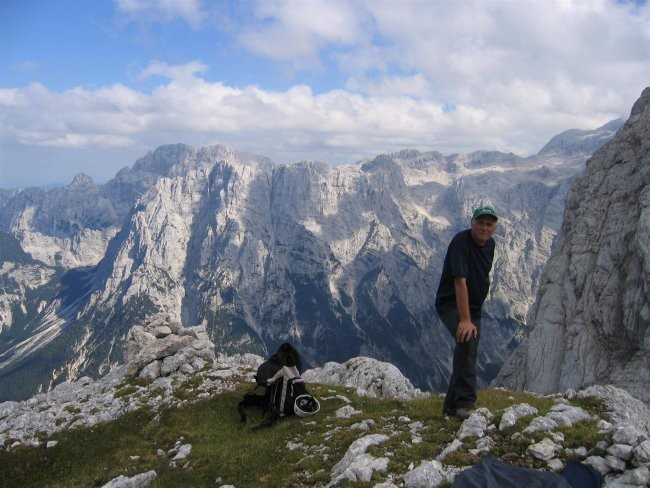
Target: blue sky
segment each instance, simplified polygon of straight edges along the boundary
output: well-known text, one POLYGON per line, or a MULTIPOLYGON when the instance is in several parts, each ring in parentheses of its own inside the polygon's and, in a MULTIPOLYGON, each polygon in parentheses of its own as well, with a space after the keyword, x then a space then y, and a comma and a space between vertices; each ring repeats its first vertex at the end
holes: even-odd
POLYGON ((488 149, 527 155, 536 153, 553 135, 570 128, 592 129, 629 112, 644 87, 650 85, 650 8, 646 1, 584 0, 476 0, 472 1, 360 0, 227 1, 183 0, 0 0, 0 188, 68 183, 82 170, 101 183, 159 145, 182 142, 194 146, 224 144, 287 164, 310 158, 338 165, 405 148, 446 153, 488 149))

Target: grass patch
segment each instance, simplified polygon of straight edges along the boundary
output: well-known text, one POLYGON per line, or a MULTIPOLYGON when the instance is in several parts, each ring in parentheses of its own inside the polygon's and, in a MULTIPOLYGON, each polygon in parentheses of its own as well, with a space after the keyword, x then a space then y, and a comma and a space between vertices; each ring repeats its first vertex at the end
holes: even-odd
MULTIPOLYGON (((118 419, 86 429, 72 429, 52 436, 59 443, 53 448, 18 447, 0 454, 0 486, 43 487, 63 488, 100 486, 120 475, 132 476, 154 469, 158 475, 151 487, 218 486, 216 480, 242 488, 251 487, 309 487, 326 485, 330 480, 332 468, 340 461, 353 441, 367 434, 387 434, 388 440, 369 449, 371 456, 389 458, 388 471, 399 477, 421 461, 435 459, 456 436, 461 421, 441 415, 443 396, 437 395, 407 401, 385 400, 356 396, 351 389, 321 385, 309 385, 310 391, 320 400, 321 410, 318 415, 307 419, 287 418, 268 429, 254 430, 266 417, 262 412, 250 408, 247 423, 241 423, 236 407, 243 394, 251 390, 251 382, 234 381, 237 389, 187 405, 182 401, 200 385, 196 380, 180 385, 176 390, 181 408, 153 412, 146 408, 124 415, 118 419), (173 467, 168 456, 157 455, 159 451, 167 452, 178 440, 192 446, 188 468, 183 460, 173 467), (336 419, 335 411, 345 405, 342 395, 350 399, 354 408, 363 412, 348 419, 336 419), (369 430, 351 429, 352 425, 371 419, 369 430)), ((541 468, 541 463, 526 456, 526 448, 534 440, 516 434, 518 425, 505 432, 489 431, 496 444, 491 452, 511 464, 541 468)), ((478 405, 495 413, 517 403, 530 403, 544 415, 555 402, 552 398, 496 389, 480 391, 478 405)), ((567 447, 593 447, 601 438, 594 420, 564 430, 567 447)), ((460 450, 449 455, 443 462, 447 465, 465 466, 476 463, 480 459, 468 450, 475 447, 475 439, 467 439, 460 450)), ((370 487, 386 477, 376 472, 371 483, 345 482, 342 487, 370 487)), ((123 384, 117 392, 127 397, 125 390, 140 394, 137 384, 123 384)))
POLYGON ((606 405, 602 399, 594 397, 588 397, 580 399, 577 398, 571 403, 582 408, 592 415, 599 417, 604 418, 608 417, 606 405))
POLYGON ((77 414, 81 412, 81 411, 78 406, 72 405, 65 405, 63 408, 63 410, 71 414, 77 414))
POLYGON ((46 486, 51 487, 100 486, 115 477, 132 471, 129 456, 134 455, 148 456, 149 452, 139 435, 140 427, 149 421, 150 413, 142 410, 123 415, 121 418, 109 423, 99 425, 91 429, 73 429, 59 434, 53 438, 59 441, 58 445, 51 449, 41 448, 18 447, 7 453, 0 453, 0 486, 42 487, 46 486))
POLYGON ((565 427, 557 430, 564 434, 565 440, 564 444, 566 448, 572 448, 574 449, 583 446, 596 446, 600 441, 605 440, 605 436, 599 433, 596 419, 577 423, 570 427, 565 427))
POLYGON ((133 394, 138 391, 137 387, 133 385, 128 385, 121 388, 115 392, 114 397, 115 398, 117 399, 125 397, 133 394))

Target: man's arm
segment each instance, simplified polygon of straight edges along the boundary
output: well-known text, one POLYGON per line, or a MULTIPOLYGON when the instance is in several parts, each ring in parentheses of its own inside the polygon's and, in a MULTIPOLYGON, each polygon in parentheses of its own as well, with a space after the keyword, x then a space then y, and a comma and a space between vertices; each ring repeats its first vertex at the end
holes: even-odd
POLYGON ((477 336, 477 330, 475 326, 471 321, 469 305, 469 295, 468 293, 466 279, 462 277, 454 278, 454 284, 457 308, 460 318, 456 333, 456 338, 457 342, 466 342, 477 336))

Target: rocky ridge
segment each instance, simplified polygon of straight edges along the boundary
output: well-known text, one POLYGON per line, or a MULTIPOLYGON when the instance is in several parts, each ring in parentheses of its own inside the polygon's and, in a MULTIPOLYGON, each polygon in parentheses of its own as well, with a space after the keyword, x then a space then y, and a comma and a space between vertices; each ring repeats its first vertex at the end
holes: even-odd
MULTIPOLYGON (((374 472, 384 479, 377 487, 434 487, 445 481, 451 482, 462 469, 445 463, 449 455, 466 445, 472 454, 481 457, 489 454, 500 436, 523 439, 542 435, 542 440, 529 443, 527 455, 546 463, 550 471, 558 471, 564 465, 557 455, 563 453, 582 460, 606 476, 606 488, 644 486, 650 478, 650 416, 647 407, 624 391, 611 386, 593 386, 578 392, 571 390, 553 396, 555 404, 544 416, 528 404, 514 404, 499 412, 479 409, 461 424, 455 436, 435 459, 415 459, 406 473, 391 473, 387 471, 389 452, 381 456, 369 453, 369 447, 385 444, 400 425, 410 430, 410 444, 422 443, 422 433, 433 427, 401 415, 381 420, 380 425, 354 406, 354 401, 342 396, 318 398, 322 402, 344 403, 333 415, 338 419, 359 419, 348 428, 359 433, 332 469, 328 486, 334 487, 345 481, 369 481, 374 472), (592 418, 584 409, 570 405, 571 399, 596 397, 607 405, 607 416, 598 421, 598 427, 607 440, 595 445, 569 449, 564 447, 565 438, 556 430, 592 418)), ((203 351, 207 346, 201 330, 184 331, 180 327, 173 333, 173 322, 159 317, 130 335, 131 351, 136 351, 143 332, 150 334, 143 348, 131 355, 130 362, 96 381, 86 378, 60 384, 51 391, 21 402, 0 403, 0 447, 5 451, 23 445, 39 448, 53 448, 57 442, 49 439, 61 430, 79 427, 90 427, 143 407, 158 411, 163 408, 174 408, 230 390, 243 378, 253 381, 252 375, 263 359, 257 355, 218 356, 210 363, 204 353, 194 354, 192 350, 203 351), (168 339, 173 336, 192 337, 193 341, 180 348, 159 347, 176 341, 168 339), (174 391, 189 380, 194 385, 191 394, 179 399, 174 391), (127 382, 129 374, 137 374, 152 381, 141 386, 127 382), (150 366, 158 361, 164 374, 154 378, 149 375, 150 366), (179 367, 163 368, 168 358, 179 367), (197 358, 205 362, 200 369, 197 358)), ((321 378, 356 388, 364 395, 397 397, 403 400, 422 396, 394 366, 367 358, 355 358, 346 364, 330 364, 318 371, 305 371, 305 378, 321 378)), ((158 451, 158 456, 167 457, 171 466, 190 468, 192 460, 192 444, 180 438, 172 448, 158 451)), ((116 487, 147 486, 157 475, 150 471, 132 477, 120 476, 104 486, 116 487)), ((296 439, 285 446, 291 450, 301 449, 308 457, 322 448, 296 439)))
POLYGON ((576 179, 567 196, 563 223, 558 235, 554 250, 544 270, 534 306, 530 310, 528 320, 528 336, 502 368, 495 383, 514 389, 525 389, 545 393, 597 384, 616 383, 647 403, 650 399, 650 88, 646 88, 632 109, 629 118, 613 139, 597 151, 587 163, 585 172, 576 179))

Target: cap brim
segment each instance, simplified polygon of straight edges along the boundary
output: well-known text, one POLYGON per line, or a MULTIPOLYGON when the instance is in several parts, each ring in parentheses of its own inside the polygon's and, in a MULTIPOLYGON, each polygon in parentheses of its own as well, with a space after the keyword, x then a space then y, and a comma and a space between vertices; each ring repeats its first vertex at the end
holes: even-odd
POLYGON ((495 214, 487 212, 482 212, 484 213, 480 213, 473 218, 475 219, 482 216, 488 216, 492 218, 496 221, 498 220, 498 218, 495 214))

